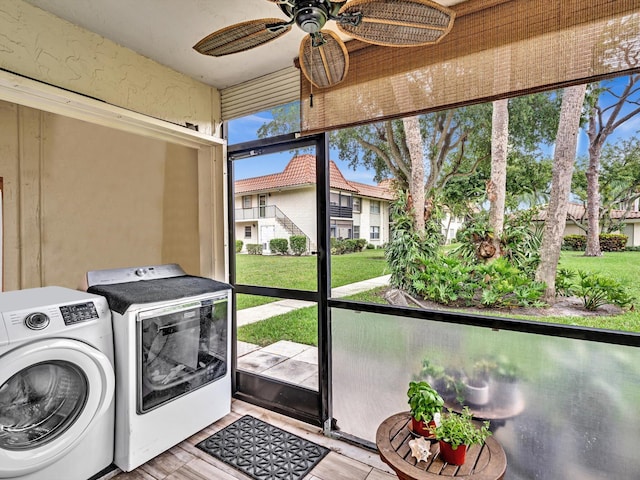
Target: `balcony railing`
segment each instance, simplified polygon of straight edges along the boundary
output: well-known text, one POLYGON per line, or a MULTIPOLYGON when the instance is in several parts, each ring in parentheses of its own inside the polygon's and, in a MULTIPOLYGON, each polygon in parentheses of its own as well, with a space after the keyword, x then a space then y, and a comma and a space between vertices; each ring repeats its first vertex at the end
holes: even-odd
POLYGON ((288 217, 276 205, 269 205, 250 208, 235 209, 235 221, 240 221, 255 220, 269 218, 275 218, 278 223, 287 231, 289 235, 294 235, 305 236, 307 239, 307 251, 314 247, 309 236, 288 217))
POLYGON ((333 218, 347 218, 351 219, 353 215, 353 207, 334 205, 330 205, 330 216, 333 218))

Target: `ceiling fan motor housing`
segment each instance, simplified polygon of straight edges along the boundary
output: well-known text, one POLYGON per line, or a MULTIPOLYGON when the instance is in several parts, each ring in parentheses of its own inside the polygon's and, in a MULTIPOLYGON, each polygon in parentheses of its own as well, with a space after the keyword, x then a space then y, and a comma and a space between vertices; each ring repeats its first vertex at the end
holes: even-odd
POLYGON ((308 33, 316 33, 320 31, 330 17, 324 1, 310 0, 299 2, 296 6, 294 14, 296 24, 304 31, 308 33))

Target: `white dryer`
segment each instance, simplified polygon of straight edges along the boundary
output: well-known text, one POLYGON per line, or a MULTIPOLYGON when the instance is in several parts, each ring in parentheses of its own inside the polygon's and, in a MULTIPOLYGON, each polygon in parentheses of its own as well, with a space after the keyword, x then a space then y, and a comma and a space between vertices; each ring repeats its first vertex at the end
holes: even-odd
POLYGON ((113 341, 110 312, 106 301, 103 297, 60 287, 45 287, 0 293, 0 477, 21 480, 85 480, 112 464, 114 444, 114 390, 113 341))
POLYGON ((116 366, 116 430, 114 463, 124 471, 130 471, 170 448, 229 413, 231 405, 231 392, 229 284, 206 278, 187 275, 177 264, 172 264, 87 272, 87 278, 90 292, 106 297, 112 312, 116 366))

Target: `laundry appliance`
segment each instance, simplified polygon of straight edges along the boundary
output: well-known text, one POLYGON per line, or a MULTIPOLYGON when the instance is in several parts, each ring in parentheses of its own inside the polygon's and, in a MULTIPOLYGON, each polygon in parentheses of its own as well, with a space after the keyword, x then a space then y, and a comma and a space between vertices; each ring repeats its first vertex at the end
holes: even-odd
POLYGON ((116 371, 116 418, 114 463, 124 471, 130 471, 211 424, 230 412, 231 394, 229 284, 206 278, 188 275, 176 264, 91 271, 87 273, 88 291, 106 297, 112 312, 116 371))
POLYGON ((114 449, 114 355, 110 311, 104 297, 65 288, 52 286, 0 293, 0 477, 21 480, 86 480, 112 464, 114 449))

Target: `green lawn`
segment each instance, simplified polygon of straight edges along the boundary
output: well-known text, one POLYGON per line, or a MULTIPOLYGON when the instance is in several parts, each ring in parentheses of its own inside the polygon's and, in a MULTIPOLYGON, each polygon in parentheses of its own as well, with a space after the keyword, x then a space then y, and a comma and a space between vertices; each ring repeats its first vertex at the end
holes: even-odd
MULTIPOLYGON (((239 328, 238 333, 238 340, 265 345, 284 339, 311 345, 317 345, 317 307, 309 307, 239 328)), ((628 288, 629 292, 636 298, 636 305, 640 306, 640 264, 640 252, 608 252, 602 257, 584 257, 581 252, 562 252, 560 267, 601 273, 615 278, 628 288)), ((505 314, 499 315, 507 318, 515 318, 606 329, 640 332, 640 313, 636 309, 617 316, 579 317, 529 317, 505 314)), ((368 263, 385 264, 381 254, 374 258, 367 256, 368 253, 382 251, 367 251, 360 254, 345 255, 332 258, 332 268, 334 275, 344 273, 346 279, 353 271, 358 272, 365 270, 368 263), (364 259, 363 266, 357 264, 364 259)), ((348 298, 365 302, 386 303, 381 296, 381 289, 371 290, 348 298)), ((365 278, 369 278, 384 274, 384 266, 382 266, 380 272, 365 278)), ((333 286, 336 286, 352 282, 345 280, 333 286)))
MULTIPOLYGON (((237 283, 251 285, 315 291, 317 284, 316 256, 275 256, 247 255, 236 255, 236 267, 237 283)), ((331 256, 331 287, 336 287, 376 277, 387 274, 383 249, 376 249, 355 253, 335 256, 331 256)), ((275 298, 247 295, 238 295, 238 310, 279 300, 275 298)))

